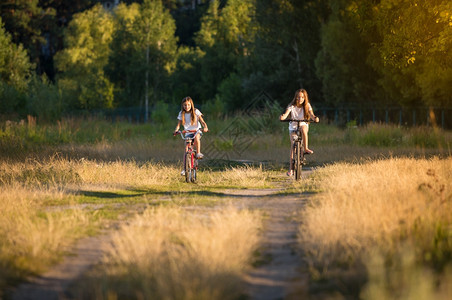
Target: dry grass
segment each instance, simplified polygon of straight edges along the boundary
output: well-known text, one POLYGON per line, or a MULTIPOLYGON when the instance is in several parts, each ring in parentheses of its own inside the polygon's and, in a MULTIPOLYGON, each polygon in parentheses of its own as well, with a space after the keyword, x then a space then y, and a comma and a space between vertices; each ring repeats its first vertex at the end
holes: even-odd
POLYGON ((435 274, 432 270, 418 264, 416 260, 416 255, 411 247, 403 247, 397 251, 393 266, 388 269, 385 256, 380 253, 373 253, 365 258, 368 260, 366 264, 369 275, 368 283, 361 292, 361 298, 371 300, 389 299, 406 300, 423 300, 427 299, 444 300, 451 299, 452 293, 452 266, 450 266, 441 274, 435 274))
POLYGON ((86 212, 79 210, 73 210, 69 213, 61 212, 54 213, 45 211, 41 205, 43 201, 50 199, 58 200, 64 197, 60 191, 48 189, 37 189, 31 190, 18 185, 0 187, 0 209, 1 213, 0 224, 0 293, 9 282, 22 278, 28 275, 42 272, 50 265, 58 261, 71 244, 78 238, 86 233, 86 227, 90 222, 90 217, 86 212))
POLYGON ((354 164, 340 163, 319 169, 314 180, 322 193, 301 213, 303 223, 300 227, 300 243, 307 252, 312 270, 317 277, 326 276, 329 271, 341 266, 349 268, 376 249, 382 252, 389 261, 396 261, 398 250, 407 244, 415 251, 417 264, 425 264, 441 272, 450 261, 452 250, 452 213, 452 158, 443 159, 435 158, 430 159, 395 158, 354 164))
MULTIPOLYGON (((44 161, 29 159, 23 162, 0 162, 0 209, 2 217, 0 219, 0 292, 13 281, 23 278, 30 274, 40 273, 58 260, 76 239, 87 234, 88 231, 100 226, 104 215, 98 212, 98 208, 77 209, 85 194, 91 191, 102 194, 106 191, 116 191, 121 194, 127 189, 142 191, 144 204, 149 197, 156 201, 160 194, 175 193, 178 205, 199 203, 187 198, 185 203, 184 197, 198 197, 196 191, 228 186, 244 188, 266 185, 267 174, 260 168, 244 167, 230 168, 221 172, 206 170, 200 172, 199 185, 185 184, 178 167, 159 163, 142 163, 120 160, 109 162, 81 159, 65 159, 56 156, 44 161), (155 192, 155 196, 147 196, 155 192), (190 191, 195 192, 191 196, 190 191)), ((115 198, 109 199, 102 195, 104 203, 114 204, 115 198)), ((118 197, 117 201, 125 201, 118 197)))
POLYGON ((252 254, 258 244, 258 231, 261 226, 261 219, 258 214, 248 211, 239 211, 233 208, 228 208, 200 215, 195 215, 179 208, 160 208, 147 210, 133 219, 116 234, 104 263, 89 284, 85 283, 79 292, 83 298, 109 299, 113 297, 132 299, 237 299, 241 294, 241 277, 252 261, 252 254))

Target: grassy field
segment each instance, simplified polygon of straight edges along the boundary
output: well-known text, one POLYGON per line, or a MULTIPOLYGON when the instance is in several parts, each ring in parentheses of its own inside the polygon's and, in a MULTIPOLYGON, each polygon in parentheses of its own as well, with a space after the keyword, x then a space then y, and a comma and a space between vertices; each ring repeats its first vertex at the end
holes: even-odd
MULTIPOLYGON (((102 265, 91 274, 91 283, 82 283, 87 296, 101 299, 119 296, 127 298, 150 298, 151 293, 166 298, 203 299, 210 298, 235 299, 241 295, 240 278, 254 260, 254 251, 258 245, 262 216, 254 211, 232 209, 221 191, 225 189, 270 188, 280 185, 287 165, 289 143, 286 125, 277 122, 261 132, 248 132, 236 140, 223 131, 230 119, 208 122, 210 130, 202 139, 207 159, 202 161, 198 185, 186 185, 180 174, 183 141, 170 135, 175 124, 139 125, 92 120, 66 120, 53 125, 38 125, 31 117, 28 122, 0 124, 0 295, 28 276, 41 273, 59 261, 79 238, 96 234, 126 220, 114 239, 114 245, 102 265), (139 270, 140 277, 131 276, 131 270, 139 270), (208 278, 209 285, 200 285, 208 278), (243 140, 252 141, 244 147, 243 140), (156 247, 139 247, 152 244, 156 247)), ((428 128, 410 128, 373 124, 358 128, 352 126, 342 129, 322 124, 313 124, 310 131, 310 145, 316 154, 309 157, 309 166, 317 168, 312 177, 302 182, 285 185, 285 193, 310 192, 313 200, 301 212, 300 245, 309 264, 311 296, 324 298, 359 297, 367 299, 415 299, 411 295, 424 295, 440 299, 451 295, 452 228, 451 209, 451 132, 428 128)))
POLYGON ((353 298, 374 299, 449 299, 452 293, 452 158, 443 159, 435 158, 429 159, 397 158, 367 161, 358 164, 338 163, 318 170, 312 179, 317 187, 322 192, 315 196, 311 204, 301 214, 302 224, 299 229, 300 243, 305 251, 317 291, 321 294, 330 289, 353 298))
MULTIPOLYGON (((109 162, 84 159, 72 160, 54 157, 43 161, 32 159, 22 162, 5 161, 0 163, 0 209, 2 213, 0 220, 0 297, 6 289, 29 276, 41 273, 60 260, 68 252, 75 241, 84 236, 97 234, 121 220, 149 217, 160 211, 164 214, 172 211, 179 228, 186 224, 187 214, 176 209, 182 207, 204 207, 211 208, 227 206, 230 199, 224 198, 219 191, 227 187, 232 188, 269 187, 272 174, 257 167, 228 167, 221 171, 207 170, 201 172, 198 185, 186 185, 179 174, 180 170, 174 166, 160 163, 142 163, 120 160, 109 162)), ((255 246, 256 233, 250 236, 259 226, 260 218, 249 211, 235 212, 222 209, 220 214, 213 214, 208 217, 222 230, 223 222, 231 222, 244 229, 241 233, 250 242, 241 257, 237 257, 236 264, 244 267, 245 263, 252 261, 252 251, 255 246), (250 231, 245 230, 250 225, 250 231)), ((202 222, 196 224, 196 218, 190 222, 190 228, 199 227, 207 233, 212 224, 202 222)), ((226 231, 217 233, 224 239, 229 234, 236 238, 240 235, 226 231)), ((174 242, 175 234, 160 238, 169 240, 161 243, 174 242)), ((231 265, 235 273, 230 276, 236 281, 239 268, 231 265)), ((139 243, 153 243, 154 241, 135 240, 139 243)), ((203 244, 196 251, 213 245, 203 244)), ((215 245, 219 246, 220 241, 211 240, 215 245)), ((154 223, 144 226, 153 229, 154 223)), ((190 243, 198 243, 202 241, 190 241, 190 243)))

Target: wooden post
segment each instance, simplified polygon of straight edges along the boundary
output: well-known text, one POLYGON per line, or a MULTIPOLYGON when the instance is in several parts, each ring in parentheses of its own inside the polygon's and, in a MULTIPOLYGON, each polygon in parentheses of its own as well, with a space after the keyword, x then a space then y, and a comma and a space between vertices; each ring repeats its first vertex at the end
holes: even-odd
POLYGON ((402 109, 400 109, 399 114, 399 126, 402 126, 402 109))
POLYGON ((413 126, 416 126, 416 112, 417 111, 413 110, 413 115, 412 113, 413 119, 413 126))
POLYGON ((385 114, 385 118, 386 120, 385 121, 387 125, 389 122, 389 113, 388 109, 386 109, 385 114))
POLYGON ((375 121, 376 117, 375 109, 372 109, 372 113, 373 123, 377 122, 375 121))

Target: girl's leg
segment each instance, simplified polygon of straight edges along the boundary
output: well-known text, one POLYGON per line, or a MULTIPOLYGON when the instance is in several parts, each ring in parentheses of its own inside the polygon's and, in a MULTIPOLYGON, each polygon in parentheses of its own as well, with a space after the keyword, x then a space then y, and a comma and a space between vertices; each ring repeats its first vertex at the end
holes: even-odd
POLYGON ((304 151, 308 153, 313 153, 313 151, 308 148, 308 133, 309 127, 306 125, 302 125, 302 133, 303 145, 305 150, 304 151))
POLYGON ((194 145, 197 152, 197 153, 201 153, 201 147, 200 136, 199 134, 197 135, 196 136, 194 140, 194 145))

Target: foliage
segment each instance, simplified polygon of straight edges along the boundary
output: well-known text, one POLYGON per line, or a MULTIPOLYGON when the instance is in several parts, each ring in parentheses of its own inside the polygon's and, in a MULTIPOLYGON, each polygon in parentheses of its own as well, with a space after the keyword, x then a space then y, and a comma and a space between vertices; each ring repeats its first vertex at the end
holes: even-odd
POLYGON ((440 105, 452 105, 452 100, 451 96, 452 88, 449 83, 452 79, 452 3, 442 0, 415 2, 404 0, 384 0, 374 10, 373 18, 377 33, 382 38, 375 43, 372 48, 379 54, 382 63, 376 65, 376 69, 382 73, 385 81, 394 80, 396 86, 407 101, 414 102, 418 97, 425 103, 432 106, 440 105), (409 78, 408 82, 404 78, 409 78))
MULTIPOLYGON (((197 44, 204 53, 204 55, 199 65, 200 72, 199 93, 202 99, 213 99, 216 93, 227 102, 232 101, 240 101, 235 96, 231 97, 222 85, 226 85, 226 89, 233 87, 241 100, 242 88, 240 82, 241 78, 235 75, 243 59, 252 54, 253 43, 256 32, 255 13, 256 5, 254 0, 241 1, 228 1, 225 7, 221 8, 219 1, 215 0, 210 3, 208 11, 201 21, 201 29, 197 34, 195 40, 197 44)), ((237 102, 232 102, 228 108, 237 108, 237 102)))
POLYGON ((162 98, 166 98, 170 90, 166 88, 169 75, 174 71, 176 60, 176 53, 177 40, 174 34, 175 30, 175 23, 168 10, 164 8, 161 1, 144 1, 141 5, 133 4, 129 6, 122 4, 115 9, 115 30, 111 47, 112 53, 107 67, 108 74, 117 87, 118 104, 127 106, 143 104, 145 98, 146 88, 153 103, 162 98))
POLYGON ((156 124, 167 124, 168 122, 173 120, 170 115, 169 109, 169 105, 166 103, 162 101, 158 101, 154 106, 154 107, 151 114, 151 121, 152 121, 156 124))
POLYGON ((359 7, 359 13, 365 14, 366 10, 370 9, 366 1, 351 4, 350 1, 344 1, 334 4, 330 4, 332 12, 326 23, 322 25, 321 32, 321 42, 322 48, 318 53, 315 61, 317 74, 322 81, 322 91, 328 103, 337 106, 355 104, 361 105, 378 102, 383 105, 384 98, 378 97, 377 77, 375 72, 366 62, 368 54, 369 45, 367 40, 361 37, 361 33, 358 25, 360 21, 357 15, 357 7, 359 7))
POLYGON ((27 113, 35 116, 39 116, 39 120, 42 121, 53 122, 61 118, 64 108, 64 103, 58 86, 50 83, 44 74, 40 79, 36 74, 31 80, 28 90, 27 103, 27 113))
POLYGON ((270 94, 274 99, 278 99, 281 105, 287 105, 296 90, 300 88, 306 89, 314 103, 323 101, 321 83, 317 77, 314 63, 317 53, 320 49, 320 27, 329 13, 329 8, 326 1, 297 0, 285 1, 264 0, 256 3, 256 16, 258 27, 258 32, 256 36, 253 56, 246 65, 246 76, 244 76, 244 86, 249 90, 248 95, 254 96, 264 90, 270 94))
POLYGON ((169 0, 126 1, 109 11, 89 0, 72 1, 70 5, 61 1, 4 1, 0 4, 5 24, 0 33, 0 70, 3 93, 10 93, 13 97, 2 103, 2 111, 23 114, 34 113, 21 98, 29 92, 28 78, 33 66, 28 61, 37 62, 36 74, 49 73, 54 58, 58 73, 55 80, 50 74, 49 93, 53 93, 52 83, 58 86, 65 110, 142 106, 163 101, 169 104, 189 95, 201 105, 219 97, 224 103, 227 112, 234 111, 263 91, 283 105, 287 104, 296 89, 301 87, 307 89, 314 106, 329 105, 337 107, 354 106, 436 106, 447 107, 451 105, 452 50, 451 4, 445 0, 437 0, 419 3, 406 0, 365 1, 361 0, 253 0, 205 1, 197 2, 194 8, 189 3, 169 0), (6 67, 11 59, 15 55, 14 68, 6 67), (10 8, 17 12, 12 16, 10 8))
POLYGON ((71 103, 72 107, 88 108, 113 107, 113 92, 114 86, 106 76, 103 70, 107 63, 110 52, 111 52, 109 47, 112 39, 113 27, 113 23, 111 15, 99 4, 95 6, 91 9, 75 15, 67 30, 66 39, 67 48, 57 54, 55 58, 57 67, 61 73, 60 78, 64 87, 77 99, 77 103, 71 103))
POLYGON ((327 21, 321 28, 322 48, 316 58, 317 73, 323 82, 323 91, 328 102, 341 105, 371 101, 372 105, 389 105, 394 102, 403 105, 415 105, 424 104, 432 106, 446 106, 451 104, 450 87, 446 82, 450 82, 452 73, 451 56, 452 39, 450 23, 451 4, 441 0, 420 3, 402 0, 390 0, 378 2, 348 1, 329 1, 332 12, 327 21))
POLYGON ((21 92, 25 91, 28 79, 31 74, 32 65, 29 60, 27 52, 22 45, 17 45, 13 43, 11 35, 6 31, 0 17, 0 81, 9 85, 21 92))

